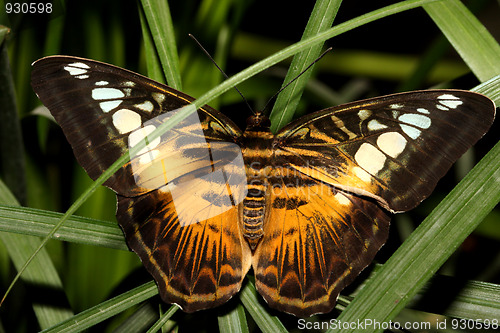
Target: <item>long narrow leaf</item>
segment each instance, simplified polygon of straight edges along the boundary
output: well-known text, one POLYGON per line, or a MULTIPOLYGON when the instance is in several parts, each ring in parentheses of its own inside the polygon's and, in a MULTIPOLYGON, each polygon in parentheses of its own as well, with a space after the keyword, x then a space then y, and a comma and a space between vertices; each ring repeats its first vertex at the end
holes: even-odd
MULTIPOLYGON (((271 131, 275 132, 282 127, 291 121, 296 108, 299 102, 308 80, 312 73, 312 67, 292 83, 284 90, 280 94, 277 99, 270 117, 272 125, 271 131)), ((301 39, 306 39, 330 28, 341 4, 342 0, 318 0, 315 5, 301 39)), ((290 66, 283 84, 287 84, 295 78, 312 63, 320 54, 323 44, 322 42, 308 49, 295 55, 290 66)))
POLYGON ((177 49, 174 30, 169 7, 167 1, 162 1, 142 0, 142 6, 148 22, 148 25, 151 30, 151 34, 155 43, 156 49, 165 74, 166 79, 169 85, 174 88, 180 90, 182 89, 179 65, 179 61, 177 53, 177 49))
POLYGON ((44 333, 75 332, 80 332, 117 314, 153 296, 157 294, 158 291, 155 283, 151 281, 151 282, 145 284, 104 302, 96 306, 82 312, 48 329, 43 331, 44 333))
MULTIPOLYGON (((63 305, 67 300, 63 297, 62 288, 62 283, 47 251, 43 249, 26 270, 23 275, 23 281, 34 290, 37 288, 43 288, 52 293, 54 304, 61 301, 63 305)), ((17 235, 12 233, 0 232, 0 239, 6 248, 15 267, 19 270, 40 244, 40 240, 35 237, 30 237, 22 235, 17 235)), ((45 328, 66 319, 72 315, 72 311, 62 305, 44 304, 39 304, 33 303, 33 309, 41 328, 45 328)), ((0 181, 0 202, 3 204, 18 205, 17 201, 2 181, 0 181)))
MULTIPOLYGON (((128 250, 122 232, 116 223, 77 216, 72 216, 58 231, 52 238, 55 239, 83 244, 106 247, 123 250, 128 250)), ((0 205, 0 231, 36 236, 45 237, 57 224, 60 220, 63 214, 55 212, 24 207, 6 206, 0 205)))
POLYGON ((488 80, 500 73, 500 46, 493 37, 469 10, 465 6, 460 0, 446 0, 425 5, 423 7, 437 25, 479 80, 483 82, 488 80))

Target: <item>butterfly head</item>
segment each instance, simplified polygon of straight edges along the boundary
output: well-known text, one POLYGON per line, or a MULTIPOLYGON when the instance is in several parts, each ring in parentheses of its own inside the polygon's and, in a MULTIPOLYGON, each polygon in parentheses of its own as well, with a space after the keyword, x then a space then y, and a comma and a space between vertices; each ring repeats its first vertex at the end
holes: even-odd
POLYGON ((268 117, 264 115, 265 114, 261 112, 257 112, 251 116, 247 118, 246 122, 247 128, 245 129, 250 130, 250 129, 254 130, 256 129, 261 130, 269 130, 271 123, 268 117))

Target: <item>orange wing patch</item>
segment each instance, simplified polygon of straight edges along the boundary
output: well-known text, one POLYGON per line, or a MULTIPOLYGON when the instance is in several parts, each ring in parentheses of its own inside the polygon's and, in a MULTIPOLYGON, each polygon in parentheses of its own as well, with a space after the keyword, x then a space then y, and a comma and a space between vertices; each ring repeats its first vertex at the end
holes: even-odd
MULTIPOLYGON (((170 192, 155 191, 145 195, 133 198, 128 198, 118 195, 118 217, 130 248, 138 254, 145 267, 156 280, 163 300, 167 302, 177 304, 187 313, 220 305, 224 303, 240 290, 242 281, 250 267, 250 252, 238 225, 238 207, 234 207, 219 215, 203 221, 181 226, 170 192)), ((196 210, 197 202, 189 201, 192 209, 196 210)))
POLYGON ((259 292, 271 306, 280 310, 297 315, 304 316, 331 311, 341 290, 355 279, 361 270, 370 263, 378 250, 384 243, 388 235, 390 216, 372 200, 359 197, 336 189, 312 178, 298 175, 295 179, 299 181, 294 184, 285 181, 273 183, 269 200, 269 213, 267 222, 264 226, 264 236, 256 251, 252 263, 256 277, 256 286, 259 292))

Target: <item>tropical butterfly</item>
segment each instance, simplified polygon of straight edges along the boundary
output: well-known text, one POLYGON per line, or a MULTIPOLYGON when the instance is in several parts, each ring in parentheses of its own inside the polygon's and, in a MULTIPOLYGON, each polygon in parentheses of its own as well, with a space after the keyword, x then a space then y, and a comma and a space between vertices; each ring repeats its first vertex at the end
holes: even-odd
POLYGON ((156 281, 163 301, 179 305, 186 313, 222 305, 239 291, 246 273, 253 268, 257 290, 271 307, 300 317, 331 311, 340 292, 368 265, 387 238, 391 213, 409 211, 430 195, 436 184, 456 160, 488 130, 494 119, 495 107, 493 102, 480 94, 457 90, 433 90, 404 93, 369 99, 326 109, 301 117, 273 135, 269 129, 270 121, 263 114, 257 113, 248 118, 246 130, 242 132, 229 118, 208 106, 202 107, 159 138, 147 140, 149 134, 179 109, 195 99, 169 87, 132 72, 96 61, 66 56, 51 56, 33 63, 32 87, 62 128, 79 162, 93 180, 97 178, 118 158, 141 141, 146 141, 141 150, 104 183, 117 193, 117 218, 130 248, 138 254, 146 268, 156 281))

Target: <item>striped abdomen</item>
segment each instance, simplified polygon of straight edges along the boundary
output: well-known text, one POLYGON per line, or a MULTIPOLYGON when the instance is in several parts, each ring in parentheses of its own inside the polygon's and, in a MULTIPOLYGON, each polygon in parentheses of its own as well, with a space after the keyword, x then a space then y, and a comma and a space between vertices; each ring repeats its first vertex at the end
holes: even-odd
POLYGON ((243 202, 243 233, 249 244, 252 250, 254 250, 263 234, 263 226, 265 214, 265 185, 260 181, 255 180, 250 184, 248 186, 248 192, 243 202))
POLYGON ((248 191, 243 203, 243 211, 242 215, 243 225, 243 234, 253 251, 264 234, 263 229, 263 225, 265 221, 266 207, 267 174, 272 165, 272 158, 273 154, 272 147, 274 136, 269 129, 270 121, 258 113, 247 120, 247 127, 241 139, 242 152, 246 168, 248 191))

